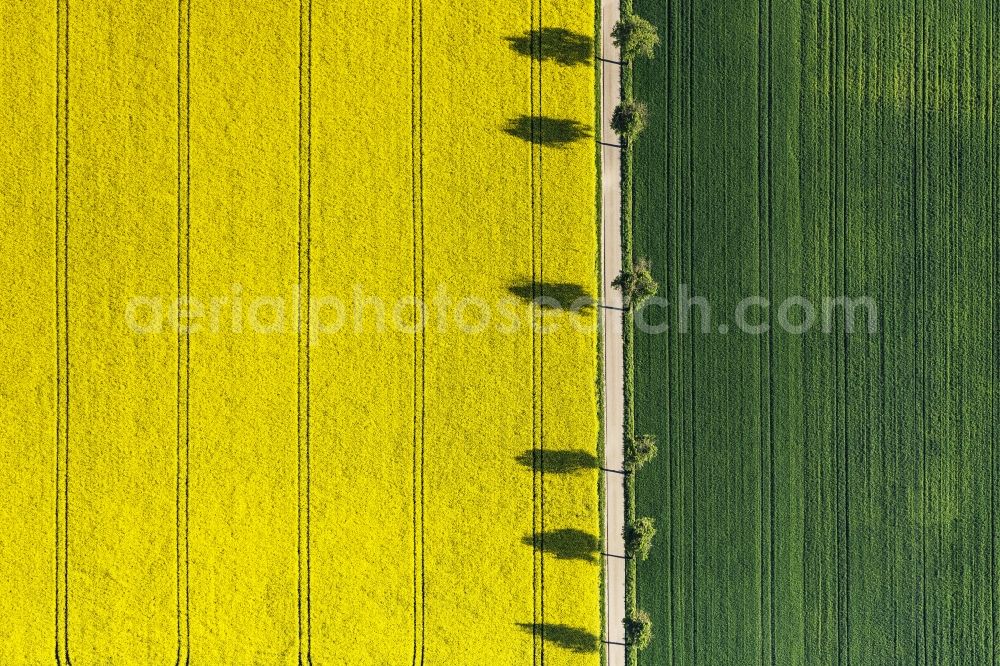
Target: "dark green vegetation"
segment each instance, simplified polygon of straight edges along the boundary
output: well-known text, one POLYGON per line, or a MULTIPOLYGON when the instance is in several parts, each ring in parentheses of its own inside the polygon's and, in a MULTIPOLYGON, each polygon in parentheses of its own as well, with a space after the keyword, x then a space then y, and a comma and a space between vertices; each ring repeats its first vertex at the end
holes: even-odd
POLYGON ((661 451, 637 479, 637 513, 656 517, 658 532, 649 560, 638 564, 639 606, 652 614, 654 638, 639 660, 648 665, 853 664, 996 664, 1000 651, 997 551, 997 273, 995 73, 1000 65, 994 42, 998 8, 984 0, 745 1, 635 0, 635 10, 661 28, 662 43, 653 61, 636 61, 633 87, 649 108, 649 125, 634 150, 634 254, 651 258, 655 278, 673 302, 682 283, 711 302, 715 324, 708 334, 672 330, 660 336, 635 332, 635 430, 655 434, 661 451), (841 321, 831 333, 720 334, 714 326, 732 320, 737 301, 758 293, 776 304, 788 297, 872 296, 880 308, 877 332, 860 325, 848 336, 841 321))
POLYGON ((626 525, 624 534, 625 548, 625 553, 626 557, 633 558, 639 557, 642 561, 647 559, 651 548, 653 539, 655 535, 655 524, 652 518, 644 517, 636 520, 630 525, 626 525))
MULTIPOLYGON (((625 620, 626 639, 626 643, 630 649, 636 652, 647 648, 652 639, 652 622, 649 614, 642 610, 637 610, 627 616, 625 620)), ((634 655, 631 659, 637 659, 634 655)))
POLYGON ((655 438, 650 435, 641 435, 625 442, 625 448, 623 460, 623 467, 626 472, 636 472, 647 464, 655 457, 657 450, 655 442, 655 438))
MULTIPOLYGON (((638 662, 638 652, 650 644, 652 633, 651 617, 638 607, 637 570, 637 550, 647 559, 655 531, 655 518, 637 518, 635 483, 636 471, 655 454, 655 446, 645 451, 641 459, 635 431, 634 370, 635 309, 658 290, 646 259, 635 259, 633 242, 633 203, 632 199, 634 150, 635 139, 644 128, 646 108, 635 100, 631 57, 621 63, 621 100, 612 117, 612 129, 621 137, 621 221, 622 271, 612 284, 622 293, 625 303, 622 315, 624 392, 623 401, 624 440, 627 444, 625 464, 628 470, 623 477, 624 505, 624 537, 626 542, 625 583, 625 610, 624 629, 626 666, 635 666, 638 662), (645 537, 639 536, 641 521, 645 527, 645 537)), ((637 23, 632 0, 620 0, 621 18, 613 30, 618 45, 623 49, 629 47, 624 34, 636 32, 626 26, 637 23)), ((655 438, 647 439, 644 434, 640 439, 651 444, 655 438)))
POLYGON ((622 294, 626 308, 637 308, 657 293, 659 287, 652 275, 648 260, 642 259, 633 263, 633 268, 621 272, 612 283, 622 294))
POLYGON ((616 107, 611 122, 611 128, 620 136, 623 141, 630 142, 634 141, 643 130, 647 121, 647 111, 645 105, 640 102, 625 102, 616 107))
POLYGON ((612 30, 612 37, 615 44, 619 49, 621 61, 632 62, 638 56, 652 59, 656 47, 659 43, 659 36, 655 27, 651 22, 628 11, 623 13, 619 21, 612 30))

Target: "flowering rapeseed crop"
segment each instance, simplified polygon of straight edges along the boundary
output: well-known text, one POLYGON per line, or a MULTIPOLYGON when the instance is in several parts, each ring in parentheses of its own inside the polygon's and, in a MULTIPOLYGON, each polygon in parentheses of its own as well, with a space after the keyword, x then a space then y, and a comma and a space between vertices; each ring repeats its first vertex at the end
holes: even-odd
POLYGON ((592 298, 596 294, 594 202, 592 5, 553 0, 468 2, 449 7, 379 2, 159 3, 68 0, 29 3, 0 0, 0 16, 14 38, 3 46, 0 168, 8 185, 2 195, 0 335, 10 360, 0 379, 0 480, 6 493, 0 510, 1 662, 155 663, 292 664, 308 657, 321 664, 440 664, 597 663, 599 618, 595 309, 534 306, 532 296, 592 298), (531 32, 542 26, 573 36, 584 57, 538 59, 531 32), (134 325, 136 298, 151 310, 146 326, 134 325), (414 326, 425 302, 426 328, 414 326))

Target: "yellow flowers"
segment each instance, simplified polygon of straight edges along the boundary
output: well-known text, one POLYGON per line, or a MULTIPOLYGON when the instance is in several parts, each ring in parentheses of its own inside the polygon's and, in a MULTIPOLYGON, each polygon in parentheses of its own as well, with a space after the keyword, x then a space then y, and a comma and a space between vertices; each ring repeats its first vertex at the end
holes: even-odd
MULTIPOLYGON (((531 663, 533 635, 519 627, 533 618, 532 475, 515 457, 532 446, 532 332, 524 326, 513 335, 489 329, 478 335, 429 328, 426 335, 425 508, 426 658, 430 664, 531 663)), ((530 112, 530 60, 514 54, 504 38, 531 25, 527 2, 504 1, 460 3, 444 11, 424 7, 424 178, 425 278, 429 294, 444 286, 456 297, 478 297, 491 307, 510 295, 511 284, 532 272, 532 216, 531 145, 502 131, 507 119, 530 112)))
MULTIPOLYGON (((313 19, 312 112, 312 290, 315 296, 331 295, 353 305, 348 324, 337 335, 320 335, 311 353, 311 593, 312 653, 316 663, 374 664, 410 664, 414 650, 414 592, 420 581, 415 577, 414 508, 415 372, 418 363, 413 336, 380 326, 377 304, 411 300, 414 288, 414 235, 411 131, 411 15, 409 3, 361 0, 348 3, 315 3, 313 19), (355 309, 354 291, 359 285, 365 296, 355 309)), ((315 311, 313 317, 332 321, 333 312, 315 311)))
POLYGON ((48 663, 53 656, 55 617, 55 529, 54 525, 55 409, 55 361, 54 245, 55 227, 51 209, 55 194, 54 154, 55 150, 55 77, 52 68, 55 39, 51 4, 0 2, 0 21, 10 36, 0 48, 0 130, 0 175, 7 186, 0 188, 0 278, 5 286, 0 292, 0 348, 6 361, 0 368, 0 483, 4 493, 0 508, 0 617, 4 617, 4 638, 0 642, 0 663, 48 663))
POLYGON ((65 0, 35 5, 0 0, 4 23, 33 38, 5 45, 2 135, 11 138, 0 157, 6 181, 0 249, 6 285, 0 331, 13 359, 0 379, 0 475, 7 493, 0 515, 0 611, 14 629, 0 645, 2 663, 46 663, 54 651, 78 661, 295 664, 304 654, 318 663, 442 664, 598 663, 599 655, 595 259, 592 8, 585 3, 476 0, 442 9, 429 3, 298 3, 123 5, 112 15, 100 0, 75 0, 68 24, 69 62, 55 16, 65 17, 65 0), (200 328, 165 326, 145 333, 127 325, 126 312, 137 297, 205 315, 200 328), (235 309, 236 293, 252 316, 283 313, 283 325, 206 325, 235 309), (564 50, 540 60, 535 47, 540 18, 554 23, 551 42, 564 50), (340 303, 354 308, 337 330, 322 327, 340 303), (428 326, 415 326, 424 304, 428 326))
MULTIPOLYGON (((544 140, 547 125, 542 125, 543 251, 543 283, 557 290, 559 285, 580 285, 586 293, 597 295, 595 263, 597 252, 593 203, 595 182, 593 137, 594 81, 590 62, 570 65, 559 62, 558 54, 575 53, 578 40, 555 31, 543 34, 542 53, 548 55, 541 63, 541 102, 543 116, 565 126, 582 128, 588 138, 550 146, 544 140)), ((598 654, 585 651, 591 640, 587 633, 600 636, 599 603, 600 553, 595 549, 583 558, 572 546, 598 536, 597 469, 584 468, 574 473, 549 473, 545 464, 545 530, 563 536, 568 554, 555 550, 545 557, 545 623, 559 629, 546 629, 546 664, 598 664, 598 654)), ((577 452, 595 453, 596 310, 586 312, 595 324, 584 333, 568 327, 544 336, 543 439, 547 457, 554 461, 577 452)), ((573 35, 590 34, 593 29, 592 5, 542 0, 542 18, 573 35)))

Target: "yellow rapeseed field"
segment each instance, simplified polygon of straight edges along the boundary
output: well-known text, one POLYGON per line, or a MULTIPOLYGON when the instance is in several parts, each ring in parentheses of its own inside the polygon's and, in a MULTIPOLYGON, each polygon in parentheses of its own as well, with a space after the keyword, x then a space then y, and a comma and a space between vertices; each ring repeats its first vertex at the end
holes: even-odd
POLYGON ((0 613, 3 628, 0 643, 0 663, 31 664, 50 663, 54 655, 56 615, 55 601, 55 462, 56 458, 55 417, 55 230, 53 204, 55 199, 56 99, 54 1, 32 3, 0 2, 0 22, 8 35, 33 36, 0 40, 0 160, 0 175, 5 185, 0 190, 0 278, 5 286, 0 292, 0 346, 5 361, 0 365, 0 482, 4 497, 0 505, 0 613))
MULTIPOLYGON (((297 405, 298 391, 296 334, 292 326, 265 327, 280 318, 276 308, 261 307, 261 332, 253 331, 248 320, 213 331, 207 322, 197 322, 204 329, 190 334, 189 385, 189 457, 187 533, 189 655, 199 663, 288 663, 297 657, 297 405)), ((297 1, 273 0, 266 3, 192 3, 190 15, 188 102, 190 129, 188 174, 190 179, 189 282, 191 296, 207 302, 216 297, 240 298, 249 320, 254 300, 283 298, 298 278, 298 71, 299 9, 297 1)))
POLYGON ((0 663, 346 664, 598 664, 600 635, 595 306, 569 312, 568 301, 596 297, 593 5, 565 0, 475 0, 459 4, 296 1, 225 3, 78 0, 0 1, 0 19, 10 37, 1 47, 0 238, 0 336, 7 361, 0 377, 0 480, 6 497, 0 510, 0 663), (573 58, 546 49, 572 42, 573 58), (535 296, 559 299, 560 304, 532 304, 535 296))
MULTIPOLYGON (((392 310, 397 302, 410 302, 414 292, 414 241, 412 157, 412 25, 410 4, 360 0, 349 3, 313 4, 312 115, 312 292, 349 303, 343 328, 335 336, 322 333, 335 324, 335 307, 318 302, 313 317, 311 440, 311 550, 312 654, 316 663, 410 664, 414 650, 414 381, 416 364, 414 336, 392 330, 392 310)), ((412 306, 399 319, 412 324, 412 306)))
MULTIPOLYGON (((64 130, 70 167, 79 177, 60 171, 64 192, 60 264, 66 270, 61 329, 64 338, 61 404, 68 409, 60 420, 62 436, 68 435, 69 455, 61 455, 63 531, 60 537, 68 567, 60 597, 67 601, 63 628, 76 663, 97 663, 110 654, 134 661, 161 662, 176 655, 176 617, 176 487, 177 343, 170 335, 136 336, 126 325, 120 305, 136 293, 170 301, 177 289, 176 145, 176 79, 173 68, 158 63, 156 54, 176 51, 176 12, 168 7, 121 6, 114 13, 100 3, 78 3, 68 26, 70 43, 77 49, 70 63, 69 87, 60 91, 74 100, 64 130), (123 24, 135 27, 128 31, 117 30, 123 24)), ((54 303, 55 293, 38 303, 54 303)))
MULTIPOLYGON (((512 50, 504 38, 531 28, 529 6, 518 0, 460 3, 445 9, 427 4, 424 16, 424 169, 425 285, 432 306, 442 292, 450 293, 454 308, 434 307, 426 335, 425 508, 426 656, 430 664, 531 663, 533 635, 521 627, 533 619, 532 471, 519 463, 516 455, 532 447, 532 332, 526 324, 512 333, 484 323, 480 307, 496 312, 499 301, 511 299, 510 287, 532 274, 532 223, 531 144, 502 131, 509 119, 531 112, 531 63, 512 50), (455 318, 466 314, 469 332, 457 330, 455 318)), ((530 307, 523 301, 509 304, 527 322, 530 307)))
MULTIPOLYGON (((567 542, 588 544, 586 557, 554 549, 545 555, 545 663, 574 665, 595 661, 579 652, 589 640, 578 629, 599 633, 594 608, 600 606, 599 587, 578 584, 599 577, 601 558, 595 542, 585 537, 595 534, 597 469, 565 474, 545 474, 545 528, 558 546, 561 535, 574 535, 567 542)), ((594 271, 597 239, 585 227, 592 221, 594 181, 593 146, 590 140, 576 140, 557 148, 543 142, 541 178, 543 201, 543 282, 547 285, 582 285, 588 294, 596 294, 594 271)), ((558 456, 594 453, 589 435, 594 429, 595 399, 594 391, 596 328, 591 326, 574 327, 557 320, 560 326, 543 335, 544 391, 541 398, 544 417, 542 436, 550 459, 558 460, 558 456)), ((540 99, 542 116, 567 122, 589 138, 593 133, 594 81, 588 74, 591 65, 559 66, 546 57, 542 62, 540 99)), ((594 17, 585 4, 561 0, 541 0, 542 23, 580 35, 593 31, 594 17)), ((595 319, 596 313, 590 309, 585 316, 595 319)))

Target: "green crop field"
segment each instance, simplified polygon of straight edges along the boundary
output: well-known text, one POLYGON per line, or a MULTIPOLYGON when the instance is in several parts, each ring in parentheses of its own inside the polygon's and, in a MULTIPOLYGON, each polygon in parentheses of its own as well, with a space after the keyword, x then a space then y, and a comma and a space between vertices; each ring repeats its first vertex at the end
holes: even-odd
MULTIPOLYGON (((635 255, 649 257, 671 308, 684 285, 711 304, 709 332, 684 331, 671 314, 668 333, 636 333, 636 430, 657 435, 661 454, 637 479, 638 514, 656 516, 659 531, 653 553, 638 572, 639 605, 652 613, 655 637, 640 661, 658 666, 999 664, 997 542, 998 511, 997 194, 994 103, 1000 60, 994 42, 999 8, 989 0, 759 0, 635 0, 635 11, 658 25, 662 40, 655 59, 635 65, 635 94, 649 105, 650 125, 636 144, 634 194, 635 255), (798 334, 778 327, 778 304, 797 296, 816 304, 836 296, 869 297, 877 305, 876 330, 839 316, 831 329, 798 334), (763 335, 736 330, 734 313, 741 298, 758 295, 773 307, 754 307, 749 318, 774 325, 763 335)), ((648 308, 649 322, 664 319, 663 308, 648 308)))

